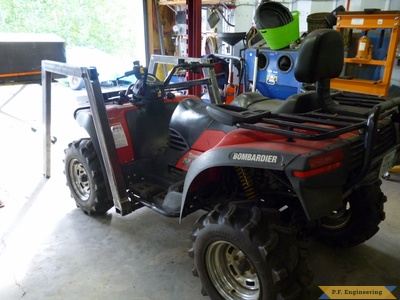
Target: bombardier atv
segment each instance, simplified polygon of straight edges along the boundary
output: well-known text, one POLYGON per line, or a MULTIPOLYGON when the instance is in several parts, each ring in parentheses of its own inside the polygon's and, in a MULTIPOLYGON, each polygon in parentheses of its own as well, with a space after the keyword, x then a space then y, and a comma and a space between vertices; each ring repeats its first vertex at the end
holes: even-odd
MULTIPOLYGON (((80 108, 75 113, 75 118, 88 132, 91 137, 73 141, 65 151, 65 170, 67 182, 78 207, 89 215, 104 214, 114 205, 121 214, 121 204, 113 198, 112 183, 121 181, 128 198, 123 207, 130 206, 128 212, 146 206, 166 216, 182 218, 198 210, 206 212, 196 223, 191 236, 194 245, 188 252, 194 259, 194 275, 200 277, 203 287, 203 293, 213 299, 295 299, 305 291, 312 281, 312 274, 307 268, 300 241, 310 236, 336 246, 354 246, 370 238, 378 231, 378 225, 384 218, 383 204, 387 200, 380 188, 380 178, 394 163, 400 144, 398 127, 400 98, 386 99, 337 91, 330 89, 330 79, 340 76, 343 64, 343 38, 339 32, 331 29, 322 29, 311 32, 302 42, 295 65, 295 75, 298 81, 315 85, 315 90, 293 95, 285 101, 270 99, 252 92, 241 94, 229 106, 212 99, 208 105, 195 96, 172 93, 176 85, 169 83, 172 74, 177 70, 213 69, 213 64, 182 61, 176 65, 164 82, 160 81, 145 68, 136 63, 132 71, 139 80, 115 97, 105 95, 107 117, 117 158, 112 164, 117 164, 123 176, 116 176, 108 171, 101 146, 103 134, 95 127, 91 108, 80 108)), ((188 81, 178 87, 191 87, 188 81)), ((197 81, 204 85, 206 78, 197 81)))

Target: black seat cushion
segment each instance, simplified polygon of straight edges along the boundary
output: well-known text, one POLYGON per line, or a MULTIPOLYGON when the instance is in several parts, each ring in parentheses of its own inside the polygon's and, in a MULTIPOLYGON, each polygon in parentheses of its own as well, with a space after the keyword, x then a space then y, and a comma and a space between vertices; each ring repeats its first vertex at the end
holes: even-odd
POLYGON ((344 46, 342 34, 336 30, 330 29, 320 29, 310 32, 303 41, 299 50, 297 58, 294 67, 294 73, 295 77, 299 82, 308 83, 313 83, 320 80, 328 78, 335 78, 339 76, 342 70, 344 59, 344 46))
POLYGON ((238 95, 229 105, 236 106, 246 108, 254 110, 259 109, 264 110, 268 110, 274 113, 282 104, 284 100, 271 99, 259 93, 255 92, 248 92, 238 95))

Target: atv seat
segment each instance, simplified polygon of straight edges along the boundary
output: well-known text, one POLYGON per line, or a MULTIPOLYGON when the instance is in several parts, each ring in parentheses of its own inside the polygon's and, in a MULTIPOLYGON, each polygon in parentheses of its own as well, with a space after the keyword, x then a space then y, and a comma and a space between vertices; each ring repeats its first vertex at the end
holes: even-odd
POLYGON ((316 90, 293 95, 284 100, 280 100, 265 98, 254 95, 256 93, 245 93, 237 97, 231 104, 238 106, 246 107, 250 109, 262 109, 269 110, 274 113, 302 113, 317 109, 322 109, 322 112, 340 114, 351 116, 367 116, 369 111, 365 108, 345 105, 340 105, 334 101, 332 94, 337 94, 337 91, 332 92, 330 88, 330 79, 338 77, 341 73, 344 61, 344 47, 343 38, 340 32, 332 29, 319 29, 308 34, 301 44, 294 67, 294 75, 299 82, 312 84, 316 83, 316 90))
POLYGON ((319 108, 317 101, 316 95, 315 91, 292 95, 285 100, 273 99, 266 97, 258 93, 252 92, 244 93, 237 96, 231 103, 231 105, 246 108, 253 110, 268 110, 274 113, 302 113, 311 111, 319 108))

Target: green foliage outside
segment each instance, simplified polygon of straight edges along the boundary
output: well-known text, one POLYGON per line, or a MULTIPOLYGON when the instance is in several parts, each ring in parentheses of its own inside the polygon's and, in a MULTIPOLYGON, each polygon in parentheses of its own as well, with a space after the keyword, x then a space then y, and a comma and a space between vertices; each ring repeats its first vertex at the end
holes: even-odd
POLYGON ((54 33, 63 39, 67 46, 91 46, 111 54, 126 58, 134 58, 141 55, 144 50, 142 39, 143 31, 142 0, 96 0, 92 1, 74 0, 0 0, 0 32, 49 33, 54 33))

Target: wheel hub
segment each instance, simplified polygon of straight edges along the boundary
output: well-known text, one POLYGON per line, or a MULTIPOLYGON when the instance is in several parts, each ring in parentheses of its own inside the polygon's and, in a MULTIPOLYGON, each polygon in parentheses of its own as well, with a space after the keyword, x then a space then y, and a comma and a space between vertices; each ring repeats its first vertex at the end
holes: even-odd
POLYGON ((206 267, 212 283, 218 292, 226 299, 247 299, 245 300, 259 299, 260 291, 259 281, 256 270, 251 262, 241 250, 230 243, 225 241, 215 241, 207 248, 206 257, 206 267))
POLYGON ((88 177, 87 174, 81 174, 80 178, 80 182, 87 182, 88 181, 88 177))
POLYGON ((350 219, 351 215, 351 211, 349 203, 345 203, 339 210, 335 211, 334 211, 330 214, 322 219, 322 223, 321 224, 324 228, 332 230, 338 230, 344 228, 348 223, 350 219))
POLYGON ((69 174, 71 185, 73 189, 73 190, 76 194, 82 201, 86 201, 89 199, 90 195, 90 186, 89 177, 86 170, 83 165, 79 160, 75 159, 72 159, 69 165, 69 174))
POLYGON ((237 260, 237 262, 236 267, 238 271, 239 271, 241 275, 244 275, 251 267, 250 263, 244 258, 237 260))

